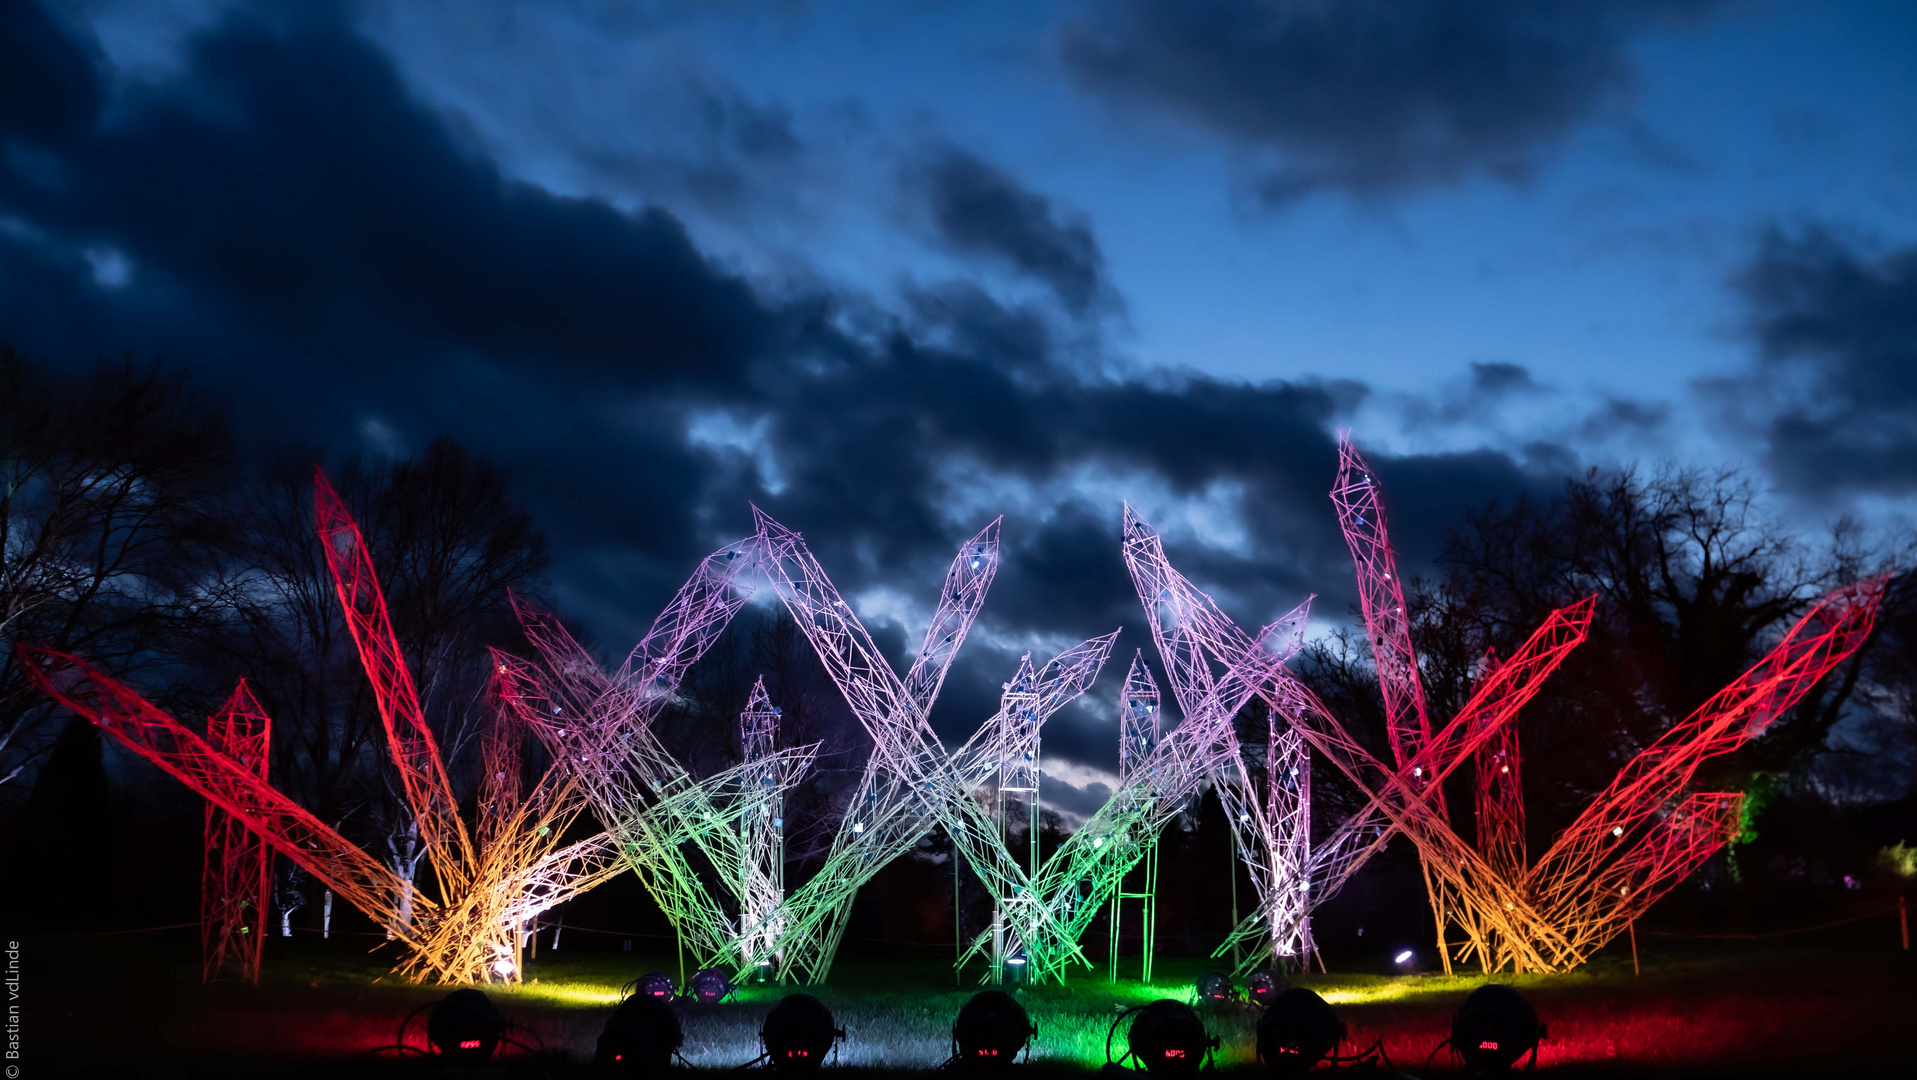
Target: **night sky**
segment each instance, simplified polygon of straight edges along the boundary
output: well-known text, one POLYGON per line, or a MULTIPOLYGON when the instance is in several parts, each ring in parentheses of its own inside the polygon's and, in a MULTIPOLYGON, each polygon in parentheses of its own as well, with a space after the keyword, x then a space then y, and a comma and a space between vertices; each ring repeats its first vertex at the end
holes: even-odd
POLYGON ((882 642, 915 642, 955 545, 1003 513, 1007 560, 934 718, 959 734, 989 713, 1016 660, 1125 625, 1113 665, 1082 705, 1046 729, 1051 799, 1081 810, 1115 756, 1115 693, 1143 626, 1117 551, 1121 499, 1160 526, 1175 560, 1245 625, 1260 625, 1315 591, 1320 629, 1351 617, 1351 571, 1328 503, 1337 428, 1351 427, 1380 470, 1405 568, 1423 572, 1466 508, 1541 491, 1590 466, 1668 461, 1746 467, 1778 491, 1778 509, 1807 531, 1849 512, 1882 529, 1905 518, 1917 480, 1917 15, 1908 3, 1453 0, 1040 3, 398 0, 355 4, 0 0, 0 339, 37 361, 75 369, 123 356, 180 364, 231 405, 252 451, 411 454, 446 433, 505 465, 551 543, 553 599, 612 655, 627 650, 700 556, 750 531, 752 502, 802 533, 882 642))

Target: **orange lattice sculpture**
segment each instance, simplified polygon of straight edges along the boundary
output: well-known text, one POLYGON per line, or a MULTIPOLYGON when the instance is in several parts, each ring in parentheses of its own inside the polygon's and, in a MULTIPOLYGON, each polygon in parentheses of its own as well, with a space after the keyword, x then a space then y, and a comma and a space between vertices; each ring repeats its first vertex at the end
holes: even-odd
POLYGON ((1366 793, 1371 803, 1345 829, 1363 828, 1373 814, 1383 817, 1357 862, 1395 829, 1420 848, 1445 967, 1474 958, 1484 970, 1561 971, 1579 965, 1726 843, 1737 827, 1741 795, 1685 792, 1703 760, 1735 749, 1755 737, 1861 645, 1868 635, 1887 580, 1881 576, 1837 590, 1817 602, 1760 661, 1635 757, 1535 863, 1527 864, 1515 712, 1584 635, 1593 611, 1590 599, 1556 612, 1509 661, 1487 658, 1470 701, 1433 737, 1376 482, 1347 439, 1342 442, 1339 480, 1332 493, 1358 570, 1361 605, 1384 699, 1393 764, 1380 763, 1330 717, 1316 697, 1280 668, 1266 693, 1275 708, 1366 793), (1450 826, 1441 783, 1468 755, 1476 764, 1477 844, 1467 844, 1450 826), (1452 926, 1464 932, 1462 942, 1447 939, 1452 926))
MULTIPOLYGON (((191 788, 307 871, 410 948, 397 970, 413 979, 455 983, 518 978, 520 930, 532 917, 617 873, 623 865, 605 833, 563 847, 560 840, 585 805, 571 780, 549 769, 530 791, 522 790, 521 748, 528 714, 541 706, 525 670, 509 657, 494 653, 494 725, 482 742, 482 770, 476 825, 470 832, 462 819, 436 739, 426 723, 363 539, 343 504, 322 475, 315 480, 318 529, 348 624, 373 687, 392 760, 433 870, 436 896, 427 894, 269 785, 262 774, 249 769, 118 681, 81 659, 33 646, 20 647, 27 668, 46 691, 191 788)), ((260 711, 243 687, 234 696, 252 716, 260 711)))

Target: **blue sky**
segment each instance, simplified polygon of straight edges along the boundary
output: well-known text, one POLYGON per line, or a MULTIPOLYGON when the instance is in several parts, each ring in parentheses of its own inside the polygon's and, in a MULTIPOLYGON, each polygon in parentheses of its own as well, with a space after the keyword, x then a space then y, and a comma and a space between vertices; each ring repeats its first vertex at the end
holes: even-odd
MULTIPOLYGON (((948 726, 985 707, 1023 648, 1047 651, 1137 620, 1116 555, 1119 500, 1134 499, 1242 622, 1259 625, 1315 590, 1326 622, 1347 616, 1349 571, 1325 502, 1333 430, 1351 426, 1388 483, 1401 550, 1420 569, 1466 508, 1552 488, 1585 466, 1670 460, 1748 468, 1806 530, 1852 511, 1883 532, 1906 525, 1917 463, 1917 10, 1906 4, 1644 0, 1561 9, 1508 0, 1031 3, 429 0, 271 5, 193 0, 19 4, 0 24, 1 93, 0 340, 48 363, 82 365, 125 351, 187 364, 237 405, 256 444, 406 453, 448 433, 507 465, 553 543, 555 599, 612 650, 633 640, 699 555, 748 530, 751 500, 803 531, 891 643, 913 640, 951 546, 1003 512, 1009 563, 953 687, 948 726)), ((1051 743, 1084 760, 1107 758, 1088 707, 1082 731, 1051 743)))

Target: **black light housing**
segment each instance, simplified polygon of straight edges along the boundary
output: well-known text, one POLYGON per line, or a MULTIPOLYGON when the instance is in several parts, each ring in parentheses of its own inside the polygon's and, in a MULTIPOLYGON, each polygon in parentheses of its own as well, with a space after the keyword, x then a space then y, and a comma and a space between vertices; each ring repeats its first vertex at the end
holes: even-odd
POLYGON ((1037 1031, 1023 1006, 1006 992, 988 989, 975 994, 960 1010, 953 1026, 954 1061, 962 1067, 987 1070, 1009 1068, 1037 1031))
POLYGON ((1487 983, 1471 993, 1453 1018, 1450 1042, 1456 1053, 1474 1070, 1490 1073, 1507 1071, 1528 1054, 1535 1056, 1539 1042, 1546 1032, 1531 1005, 1512 986, 1487 983))
POLYGON ((1198 1071, 1210 1050, 1217 1046, 1217 1040, 1207 1033, 1200 1018, 1190 1005, 1174 999, 1159 999, 1141 1008, 1133 1020, 1127 1036, 1127 1047, 1133 1059, 1144 1064, 1148 1072, 1158 1075, 1189 1075, 1198 1071))
POLYGON ((505 1023, 501 1014, 485 993, 477 989, 468 988, 454 991, 436 1005, 427 1020, 426 1031, 428 1041, 438 1055, 455 1064, 480 1064, 491 1059, 504 1033, 505 1023))
POLYGON ((1289 988, 1289 981, 1282 973, 1272 969, 1264 969, 1253 973, 1246 979, 1246 997, 1253 1003, 1262 1007, 1270 1005, 1275 998, 1289 988))
POLYGON ((666 1000, 645 994, 635 994, 622 1001, 608 1020, 598 1040, 594 1062, 600 1069, 633 1075, 644 1075, 670 1066, 674 1054, 683 1042, 683 1032, 678 1018, 666 1000))
POLYGON ((760 1033, 761 1040, 775 1070, 808 1071, 818 1069, 834 1043, 845 1036, 845 1032, 835 1027, 830 1010, 817 997, 798 992, 782 998, 767 1015, 760 1033))
POLYGON ((667 973, 655 970, 645 973, 629 984, 627 988, 633 996, 647 996, 670 1001, 676 994, 677 985, 674 979, 667 973))
POLYGON ((695 1002, 701 1004, 717 1004, 732 994, 736 988, 721 969, 707 968, 696 972, 687 983, 687 994, 695 1002))
POLYGON ((1217 1005, 1236 1000, 1237 996, 1236 988, 1230 976, 1223 971, 1210 971, 1201 976, 1196 982, 1196 994, 1199 1002, 1210 1005, 1217 1005))
POLYGON ((1264 1068, 1273 1075, 1286 1076, 1304 1073, 1335 1050, 1346 1037, 1346 1027, 1332 1007, 1313 991, 1300 987, 1291 987, 1281 991, 1270 1000, 1259 1019, 1256 1036, 1257 1056, 1264 1068))

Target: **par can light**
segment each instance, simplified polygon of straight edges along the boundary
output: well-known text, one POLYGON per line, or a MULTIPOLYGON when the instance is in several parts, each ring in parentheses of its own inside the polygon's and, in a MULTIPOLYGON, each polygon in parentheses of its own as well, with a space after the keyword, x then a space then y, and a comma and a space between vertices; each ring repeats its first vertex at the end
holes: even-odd
POLYGON ((426 1021, 427 1040, 437 1054, 451 1063, 466 1065, 483 1063, 491 1059, 504 1034, 505 1022, 497 1008, 485 993, 477 989, 468 988, 454 991, 436 1005, 426 1021))
POLYGON ((1237 994, 1236 988, 1230 976, 1223 971, 1210 971, 1201 976, 1196 983, 1196 995, 1199 1003, 1214 1006, 1236 1000, 1237 994))
POLYGON ((671 1065, 673 1056, 683 1042, 683 1032, 677 1016, 665 999, 636 993, 622 1001, 608 1020, 598 1040, 594 1062, 599 1069, 625 1075, 647 1075, 671 1065))
POLYGON ((711 1005, 721 1002, 733 993, 736 988, 721 969, 707 968, 696 972, 688 982, 688 995, 695 1003, 711 1005))
POLYGON ((1289 981, 1282 973, 1272 969, 1264 969, 1253 973, 1246 980, 1246 996, 1253 1003, 1261 1007, 1269 1006, 1275 998, 1289 988, 1289 981))
POLYGON ((1207 1033, 1199 1016, 1190 1005, 1175 999, 1160 999, 1143 1006, 1136 1006, 1123 1012, 1114 1021, 1107 1039, 1107 1063, 1111 1065, 1111 1041, 1119 1023, 1129 1016, 1132 1020, 1127 1036, 1127 1057, 1153 1075, 1182 1076, 1197 1073, 1219 1041, 1207 1033))
POLYGON ((1529 1053, 1534 1064, 1538 1043, 1546 1032, 1531 1005, 1512 986, 1488 983, 1474 991, 1454 1015, 1450 1039, 1451 1046, 1470 1068, 1481 1073, 1506 1072, 1529 1053))
POLYGON ((1334 1051, 1347 1035, 1345 1026, 1332 1007, 1313 991, 1299 986, 1282 990, 1273 997, 1259 1018, 1256 1036, 1257 1057, 1264 1068, 1274 1076, 1301 1075, 1334 1051))
POLYGON ((832 1013, 817 997, 797 992, 782 998, 767 1015, 759 1034, 772 1068, 791 1071, 810 1071, 819 1068, 835 1043, 845 1037, 845 1032, 835 1027, 832 1013))
POLYGON ((627 996, 646 996, 669 1001, 676 995, 677 985, 674 979, 665 972, 656 970, 645 973, 626 985, 624 989, 627 996))
POLYGON ((988 989, 975 994, 960 1010, 953 1026, 953 1063, 964 1068, 991 1070, 1010 1068, 1021 1050, 1025 1050, 1037 1031, 1023 1006, 1010 995, 1002 991, 988 989))

